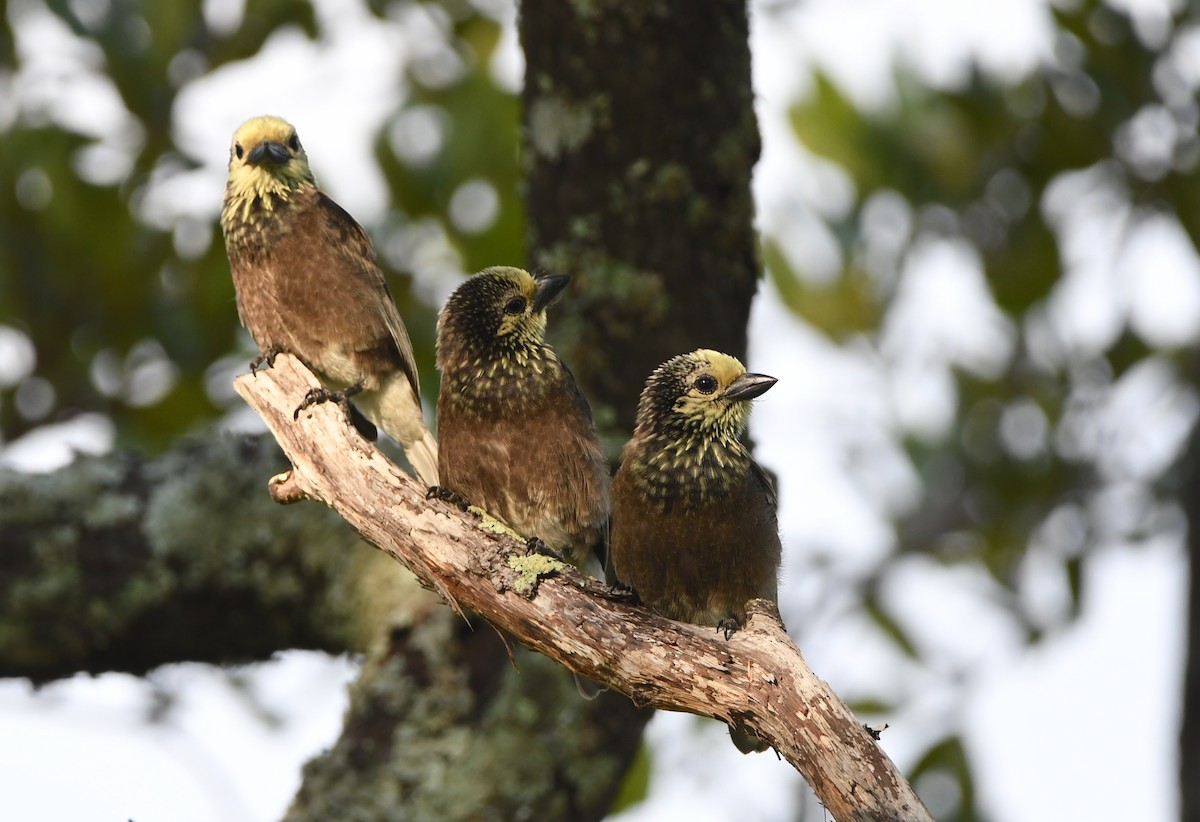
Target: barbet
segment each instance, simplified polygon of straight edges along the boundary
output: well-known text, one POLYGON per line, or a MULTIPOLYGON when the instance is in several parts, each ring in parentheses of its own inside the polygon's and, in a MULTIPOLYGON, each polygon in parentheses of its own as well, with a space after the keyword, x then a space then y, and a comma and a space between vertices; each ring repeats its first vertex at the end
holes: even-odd
POLYGON ((247 120, 233 135, 221 221, 235 289, 239 316, 262 352, 252 368, 284 351, 298 357, 319 379, 324 388, 311 391, 297 411, 315 402, 353 398, 361 414, 400 443, 419 478, 428 485, 437 485, 437 444, 425 424, 421 410, 418 374, 408 334, 364 230, 349 214, 318 189, 295 128, 281 118, 266 116, 247 120))
MULTIPOLYGON (((727 638, 745 621, 745 602, 756 597, 776 601, 781 549, 776 516, 776 497, 771 483, 742 441, 752 401, 777 382, 773 377, 748 372, 735 357, 704 349, 674 357, 653 371, 640 397, 634 435, 623 450, 622 463, 612 484, 611 558, 618 580, 633 587, 644 603, 667 618, 720 628, 727 638)), ((765 750, 767 745, 747 730, 730 728, 733 741, 742 752, 765 750)))
POLYGON ((591 555, 602 552, 608 513, 610 475, 594 430, 590 409, 573 376, 545 340, 546 308, 570 279, 562 276, 534 277, 518 267, 491 267, 468 279, 451 295, 438 317, 437 364, 442 373, 437 415, 440 444, 439 467, 442 486, 499 518, 527 538, 536 538, 576 565, 583 566, 591 555))

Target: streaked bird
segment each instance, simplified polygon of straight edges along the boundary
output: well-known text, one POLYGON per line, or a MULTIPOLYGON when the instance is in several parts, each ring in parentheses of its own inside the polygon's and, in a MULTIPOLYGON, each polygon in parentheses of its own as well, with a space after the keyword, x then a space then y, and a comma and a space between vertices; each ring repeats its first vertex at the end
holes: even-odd
MULTIPOLYGON (((652 373, 640 397, 634 434, 626 446, 612 488, 611 558, 617 577, 636 591, 644 603, 667 618, 719 628, 727 638, 744 622, 746 601, 758 597, 776 601, 781 549, 776 516, 776 496, 771 483, 742 442, 751 402, 775 384, 775 378, 747 372, 737 358, 703 349, 671 358, 652 373)), ((730 728, 735 744, 744 752, 766 749, 766 744, 746 730, 730 728)))
POLYGON ((233 135, 221 221, 241 319, 262 352, 251 369, 285 351, 296 356, 319 378, 323 388, 310 392, 296 412, 318 401, 353 399, 364 416, 400 443, 419 478, 428 485, 437 485, 437 445, 422 416, 417 368, 408 334, 364 230, 352 217, 317 187, 295 128, 279 117, 265 116, 247 120, 233 135))
POLYGON ((608 515, 610 475, 594 430, 590 409, 573 376, 545 340, 546 308, 569 281, 565 276, 534 276, 516 267, 491 267, 468 279, 449 297, 438 319, 437 363, 442 375, 437 414, 440 443, 439 467, 442 486, 499 518, 527 538, 536 538, 579 567, 602 546, 608 515))

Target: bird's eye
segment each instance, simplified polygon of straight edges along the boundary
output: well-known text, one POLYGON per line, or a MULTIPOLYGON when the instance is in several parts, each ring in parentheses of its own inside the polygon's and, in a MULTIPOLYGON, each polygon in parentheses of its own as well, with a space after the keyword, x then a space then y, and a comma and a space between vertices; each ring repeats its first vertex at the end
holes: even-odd
POLYGON ((293 133, 288 141, 288 145, 292 151, 299 151, 300 147, 300 142, 297 134, 293 133))
POLYGON ((513 298, 508 301, 504 308, 505 314, 514 315, 519 314, 525 311, 527 303, 525 298, 519 296, 513 298))
POLYGON ((234 150, 237 158, 242 159, 244 154, 244 150, 240 143, 235 143, 234 150))
POLYGON ((695 388, 703 394, 712 394, 718 388, 718 383, 716 379, 710 375, 702 375, 695 380, 693 384, 695 388))

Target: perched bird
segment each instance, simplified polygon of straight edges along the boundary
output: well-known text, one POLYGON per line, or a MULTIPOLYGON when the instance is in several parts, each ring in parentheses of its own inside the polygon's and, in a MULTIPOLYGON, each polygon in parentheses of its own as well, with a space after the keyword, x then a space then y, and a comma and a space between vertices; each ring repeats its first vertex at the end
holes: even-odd
MULTIPOLYGON (((644 603, 668 618, 719 628, 728 638, 745 620, 745 603, 756 596, 776 601, 781 549, 776 516, 776 497, 771 483, 742 442, 752 400, 775 384, 776 378, 747 372, 737 358, 703 349, 672 358, 652 372, 640 398, 633 437, 624 448, 621 465, 612 484, 611 559, 618 579, 634 588, 644 603)), ((735 743, 741 751, 766 750, 766 744, 746 730, 730 728, 735 743)))
POLYGON ((499 518, 527 538, 535 538, 580 567, 598 547, 602 550, 608 514, 610 475, 594 430, 590 409, 573 376, 545 340, 546 308, 570 279, 563 276, 534 277, 518 267, 491 267, 468 279, 449 297, 438 318, 437 364, 442 373, 437 415, 440 443, 439 466, 442 486, 499 518))
POLYGON ((236 294, 239 316, 262 352, 251 369, 285 351, 297 357, 319 378, 323 387, 310 392, 296 412, 316 402, 353 398, 361 414, 400 443, 419 478, 429 485, 437 485, 437 444, 425 424, 421 409, 417 370, 408 334, 375 257, 369 237, 350 215, 318 189, 295 128, 281 118, 266 116, 247 120, 233 135, 221 221, 236 294))

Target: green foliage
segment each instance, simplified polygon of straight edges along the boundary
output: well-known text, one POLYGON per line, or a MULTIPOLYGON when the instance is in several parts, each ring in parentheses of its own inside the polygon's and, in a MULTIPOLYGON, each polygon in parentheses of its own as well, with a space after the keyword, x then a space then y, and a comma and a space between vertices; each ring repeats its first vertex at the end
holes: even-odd
POLYGON ((519 265, 524 258, 524 212, 516 191, 521 177, 518 162, 518 96, 499 90, 490 77, 488 67, 502 32, 497 22, 476 16, 469 16, 455 24, 456 54, 466 70, 461 80, 450 85, 432 84, 410 69, 406 77, 411 83, 407 111, 396 112, 400 118, 418 108, 442 127, 444 144, 439 152, 427 161, 403 162, 381 138, 377 146, 377 157, 394 193, 395 203, 409 218, 438 217, 463 259, 463 270, 471 272, 499 263, 519 265), (487 181, 498 197, 497 217, 484 231, 467 231, 445 218, 455 192, 472 179, 487 181))
POLYGON ((615 815, 642 802, 648 796, 652 763, 652 756, 647 746, 643 743, 639 748, 625 776, 617 796, 609 813, 615 815))
POLYGON ((945 822, 966 822, 977 818, 974 811, 974 784, 966 752, 958 738, 948 738, 932 746, 908 775, 936 818, 945 822))
POLYGON ((919 652, 908 634, 880 603, 874 593, 867 593, 864 597, 863 603, 866 613, 888 638, 907 656, 911 658, 919 658, 919 652))
MULTIPOLYGON (((938 207, 954 218, 923 229, 966 239, 980 252, 995 303, 1023 330, 1030 315, 1044 307, 1061 274, 1062 260, 1054 230, 1039 205, 1049 186, 1065 173, 1104 164, 1125 184, 1132 205, 1171 211, 1195 238, 1200 219, 1194 160, 1151 171, 1113 152, 1129 119, 1146 106, 1163 103, 1154 77, 1163 49, 1145 46, 1129 18, 1096 0, 1054 10, 1068 56, 1009 87, 975 72, 961 89, 935 92, 900 70, 895 106, 876 112, 861 111, 826 77, 817 75, 811 95, 794 105, 790 118, 797 136, 810 150, 838 164, 851 178, 863 204, 876 192, 899 192, 918 216, 938 207)), ((1024 348, 998 377, 986 379, 957 373, 958 406, 956 430, 941 443, 909 442, 909 451, 932 502, 900 527, 905 550, 939 550, 930 542, 936 535, 969 529, 982 537, 979 559, 1008 588, 1032 532, 1056 506, 1096 485, 1090 464, 1058 454, 1050 441, 1035 454, 1016 454, 1001 432, 1003 414, 1017 403, 1033 404, 1046 418, 1051 436, 1068 423, 1063 414, 1076 389, 1068 370, 1057 371, 1031 361, 1024 348)), ((844 270, 833 282, 810 283, 769 236, 763 241, 765 264, 788 305, 833 337, 875 332, 889 313, 892 293, 888 278, 871 277, 857 263, 866 242, 861 208, 831 227, 843 247, 844 270)), ((1125 333, 1104 355, 1104 370, 1115 380, 1155 351, 1132 333, 1125 333)))
MULTIPOLYGON (((888 565, 920 551, 948 563, 984 567, 1004 593, 1000 603, 1032 643, 1057 626, 1026 611, 1020 569, 1041 528, 1063 511, 1081 520, 1077 542, 1056 542, 1040 557, 1060 576, 1071 601, 1065 620, 1079 614, 1087 551, 1112 535, 1089 519, 1089 509, 1106 483, 1092 457, 1062 448, 1060 442, 1078 435, 1079 409, 1097 389, 1079 375, 1099 374, 1106 389, 1150 357, 1169 356, 1194 369, 1186 353, 1157 351, 1129 328, 1094 361, 1087 352, 1068 351, 1058 362, 1040 359, 1027 332, 1061 282, 1064 254, 1042 204, 1048 189, 1066 173, 1099 167, 1127 199, 1132 221, 1154 212, 1172 214, 1200 246, 1200 199, 1194 126, 1185 125, 1197 110, 1194 88, 1179 99, 1185 81, 1173 77, 1164 57, 1176 37, 1197 23, 1195 3, 1170 21, 1160 41, 1148 46, 1131 19, 1099 0, 1051 5, 1059 33, 1056 60, 1010 86, 976 71, 962 87, 948 91, 929 88, 898 68, 895 104, 878 111, 862 111, 827 77, 817 74, 810 95, 794 104, 789 116, 795 135, 810 151, 840 166, 858 192, 855 208, 828 227, 841 246, 843 270, 831 281, 812 282, 771 236, 763 239, 764 263, 788 306, 833 338, 872 338, 888 319, 904 252, 922 237, 941 236, 969 242, 980 255, 992 297, 1020 335, 1016 354, 1000 373, 986 378, 960 371, 954 374, 957 402, 952 429, 934 442, 912 436, 904 445, 925 489, 921 506, 897 524, 899 550, 871 578, 886 578, 888 565), (914 216, 915 229, 888 272, 865 272, 861 263, 870 241, 864 207, 880 192, 901 196, 914 216), (1175 112, 1183 134, 1172 157, 1156 164, 1123 149, 1132 117, 1154 107, 1175 112), (1023 429, 1012 424, 1016 412, 1035 422, 1023 429)), ((929 749, 912 774, 923 795, 927 776, 953 787, 938 819, 976 819, 969 761, 958 735, 953 732, 929 749)), ((872 582, 864 586, 859 604, 883 635, 910 659, 923 661, 922 652, 876 598, 872 582)), ((1135 541, 1155 532, 1145 515, 1117 537, 1135 541)), ((1164 476, 1147 491, 1169 501, 1176 490, 1164 476)))
POLYGON ((797 272, 776 243, 768 237, 762 240, 762 257, 768 273, 786 305, 793 311, 804 316, 806 320, 836 338, 844 338, 853 334, 871 331, 879 327, 882 309, 880 297, 866 273, 848 266, 838 278, 828 283, 813 283, 797 272))

